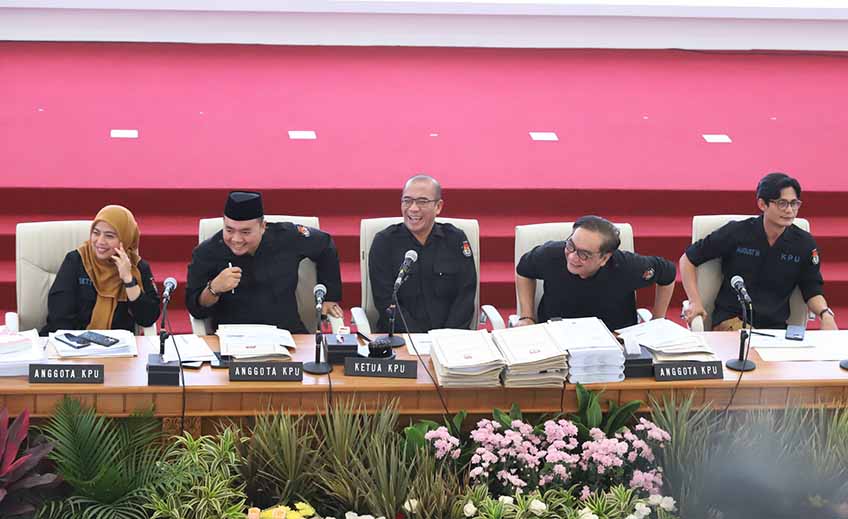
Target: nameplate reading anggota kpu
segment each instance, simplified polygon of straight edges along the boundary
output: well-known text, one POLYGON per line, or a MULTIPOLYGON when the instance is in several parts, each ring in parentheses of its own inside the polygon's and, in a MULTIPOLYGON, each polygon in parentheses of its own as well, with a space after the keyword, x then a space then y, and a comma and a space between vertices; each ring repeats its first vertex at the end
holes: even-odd
POLYGON ((411 360, 382 359, 378 358, 345 357, 345 362, 344 375, 349 376, 382 377, 387 378, 394 378, 417 379, 417 361, 411 360))
POLYGON ((29 364, 29 383, 38 384, 103 384, 105 371, 103 364, 29 364))
POLYGON ((723 367, 721 361, 694 362, 690 361, 688 362, 682 361, 680 362, 668 362, 658 363, 654 365, 654 372, 655 380, 662 381, 697 380, 708 379, 723 379, 723 367))
POLYGON ((303 381, 303 362, 232 362, 229 366, 229 381, 303 381))

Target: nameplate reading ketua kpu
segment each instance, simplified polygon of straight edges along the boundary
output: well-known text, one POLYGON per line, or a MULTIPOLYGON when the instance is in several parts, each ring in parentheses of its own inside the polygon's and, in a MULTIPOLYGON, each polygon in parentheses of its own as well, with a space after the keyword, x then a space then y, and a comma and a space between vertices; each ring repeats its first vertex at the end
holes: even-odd
POLYGON ((683 361, 679 362, 668 362, 658 363, 654 365, 654 372, 655 380, 660 381, 701 380, 706 379, 723 379, 723 367, 721 361, 710 361, 702 362, 683 361))
POLYGON ((103 364, 29 364, 29 383, 36 384, 103 384, 105 371, 103 364))
POLYGON ((303 381, 303 362, 232 362, 229 366, 229 381, 303 381))
POLYGON ((354 357, 346 357, 345 362, 344 375, 349 376, 380 377, 389 378, 394 378, 417 379, 417 361, 411 360, 403 360, 372 358, 354 357))

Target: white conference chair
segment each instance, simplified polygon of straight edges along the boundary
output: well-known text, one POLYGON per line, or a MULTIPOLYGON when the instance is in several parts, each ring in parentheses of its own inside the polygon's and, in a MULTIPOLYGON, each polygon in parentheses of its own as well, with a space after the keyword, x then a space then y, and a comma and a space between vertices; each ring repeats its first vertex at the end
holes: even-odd
MULTIPOLYGON (((46 324, 48 311, 48 294, 66 254, 90 238, 91 221, 49 221, 41 222, 18 223, 16 227, 16 279, 17 317, 20 330, 40 329, 46 324)), ((140 328, 145 336, 156 336, 156 324, 148 327, 140 328)))
MULTIPOLYGON (((300 318, 307 330, 314 331, 317 325, 317 320, 313 290, 317 282, 317 272, 315 262, 305 258, 300 264, 298 270, 298 283, 296 291, 296 298, 298 306, 298 311, 300 318)), ((278 215, 265 215, 265 222, 289 222, 314 228, 320 228, 318 217, 278 215)), ((223 229, 223 217, 203 219, 199 221, 199 244, 223 229)), ((212 328, 211 318, 201 319, 190 316, 193 333, 201 336, 210 334, 212 328)), ((334 332, 344 323, 342 318, 329 317, 334 332)))
MULTIPOLYGON (((693 331, 700 331, 711 330, 713 324, 711 319, 715 304, 715 299, 718 294, 723 278, 720 258, 716 258, 700 265, 696 268, 698 289, 707 314, 707 318, 697 317, 688 324, 693 331)), ((698 241, 729 222, 749 219, 752 215, 699 215, 693 217, 692 230, 692 243, 698 241)), ((807 306, 803 299, 800 290, 796 287, 790 298, 790 311, 789 324, 804 324, 808 316, 807 306)), ((810 227, 808 219, 796 218, 794 222, 801 229, 809 232, 810 227)), ((684 308, 688 307, 688 300, 683 302, 684 308)))
MULTIPOLYGON (((549 241, 565 240, 573 232, 573 222, 556 222, 515 226, 515 254, 514 259, 516 268, 522 256, 537 246, 549 241)), ((632 226, 628 223, 614 223, 620 232, 620 250, 634 252, 634 244, 632 226)), ((517 315, 510 315, 508 319, 509 326, 517 325, 518 315, 524 315, 518 296, 518 290, 516 285, 516 307, 517 315)), ((543 283, 538 279, 535 293, 533 313, 539 304, 543 293, 543 283)), ((646 321, 651 319, 651 314, 649 310, 639 307, 637 314, 639 321, 646 321)))
MULTIPOLYGON (((376 234, 389 226, 403 222, 403 217, 386 217, 361 220, 360 233, 360 268, 362 292, 361 297, 361 306, 352 308, 352 317, 359 331, 367 335, 371 334, 372 325, 376 325, 379 318, 379 312, 374 303, 369 274, 369 252, 376 234)), ((471 247, 477 272, 477 284, 475 300, 475 312, 470 325, 470 329, 477 329, 480 317, 479 301, 480 273, 479 222, 475 219, 435 218, 438 223, 449 223, 464 231, 471 247)), ((499 321, 502 328, 503 322, 500 316, 492 307, 485 305, 483 311, 487 317, 495 319, 493 326, 499 321)))

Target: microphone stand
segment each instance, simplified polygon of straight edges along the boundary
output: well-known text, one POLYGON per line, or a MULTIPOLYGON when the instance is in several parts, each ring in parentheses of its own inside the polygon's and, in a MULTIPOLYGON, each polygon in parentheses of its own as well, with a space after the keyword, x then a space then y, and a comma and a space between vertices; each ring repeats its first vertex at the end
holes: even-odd
MULTIPOLYGON (((177 361, 166 362, 164 359, 165 349, 165 342, 170 336, 166 326, 168 305, 170 301, 170 294, 162 302, 162 317, 160 325, 159 338, 159 353, 149 354, 147 367, 148 377, 148 385, 179 386, 181 362, 177 361)), ((175 350, 179 359, 179 352, 176 343, 174 343, 175 350)))
POLYGON ((397 295, 400 285, 399 285, 393 289, 392 298, 392 302, 387 310, 389 318, 389 332, 387 335, 375 338, 372 342, 377 348, 395 348, 403 346, 405 344, 405 340, 401 336, 394 335, 396 318, 397 304, 397 295))
MULTIPOLYGON (((751 331, 745 329, 745 325, 749 323, 747 308, 747 304, 741 293, 736 293, 741 306, 742 312, 743 327, 740 331, 740 340, 739 355, 737 359, 731 359, 726 362, 726 367, 732 370, 745 372, 755 370, 756 364, 752 361, 747 359, 746 350, 745 346, 750 336, 751 331)), ((753 328, 753 324, 751 321, 750 328, 753 328)))
POLYGON ((322 314, 321 316, 322 307, 319 303, 316 307, 317 320, 315 336, 315 361, 304 363, 303 368, 304 372, 316 375, 321 375, 330 373, 333 369, 333 365, 326 361, 321 362, 321 351, 325 344, 322 329, 322 314))

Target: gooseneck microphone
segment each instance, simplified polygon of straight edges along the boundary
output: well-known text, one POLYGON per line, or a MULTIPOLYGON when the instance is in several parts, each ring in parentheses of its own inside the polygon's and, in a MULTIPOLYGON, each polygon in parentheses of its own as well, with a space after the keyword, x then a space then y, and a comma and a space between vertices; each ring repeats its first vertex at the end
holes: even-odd
POLYGON ((316 303, 316 310, 321 311, 323 306, 324 300, 326 296, 327 290, 325 284, 318 284, 314 286, 313 292, 316 303))
POLYGON ((732 277, 730 282, 731 286, 737 294, 738 297, 743 301, 750 304, 751 303, 751 299, 746 289, 744 280, 740 275, 736 275, 732 277))
POLYGON ((394 283, 394 290, 397 291, 403 283, 411 268, 418 258, 418 253, 414 250, 408 250, 405 255, 397 277, 394 283))
POLYGON ((172 293, 176 290, 177 286, 177 280, 173 277, 167 277, 163 283, 164 289, 162 297, 162 300, 166 302, 170 301, 172 293))

